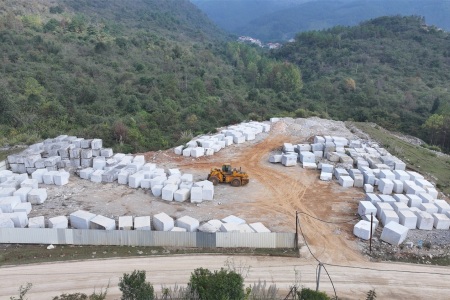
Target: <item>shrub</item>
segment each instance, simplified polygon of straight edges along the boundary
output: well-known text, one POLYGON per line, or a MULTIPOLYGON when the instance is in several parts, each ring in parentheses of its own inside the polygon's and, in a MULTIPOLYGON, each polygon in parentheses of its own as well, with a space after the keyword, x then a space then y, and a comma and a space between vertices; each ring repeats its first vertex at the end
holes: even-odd
POLYGON ((144 271, 135 270, 130 274, 124 273, 124 276, 120 280, 119 284, 119 288, 122 293, 121 300, 154 300, 154 290, 152 285, 148 282, 146 282, 146 272, 144 271))
POLYGON ((330 300, 330 298, 326 293, 318 291, 315 291, 311 289, 307 288, 302 288, 300 292, 298 292, 298 296, 300 300, 330 300))
POLYGON ((244 285, 242 276, 233 271, 228 271, 222 268, 221 270, 212 272, 208 269, 198 268, 191 275, 190 281, 188 285, 192 291, 198 293, 200 300, 226 300, 230 299, 237 300, 244 299, 244 285))

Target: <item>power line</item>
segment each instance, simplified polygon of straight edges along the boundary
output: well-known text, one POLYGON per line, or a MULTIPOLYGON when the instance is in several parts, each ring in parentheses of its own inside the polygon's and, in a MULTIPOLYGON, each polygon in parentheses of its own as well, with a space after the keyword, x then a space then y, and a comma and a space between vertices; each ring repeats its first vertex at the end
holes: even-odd
POLYGON ((423 271, 413 271, 403 270, 383 269, 377 269, 365 267, 350 266, 344 265, 339 265, 327 263, 323 263, 329 266, 347 268, 358 269, 363 270, 367 270, 383 272, 396 272, 401 273, 418 274, 437 275, 439 275, 450 276, 450 273, 427 272, 423 271))
POLYGON ((324 223, 333 224, 343 224, 355 221, 360 219, 359 217, 357 218, 352 219, 345 221, 334 222, 330 221, 323 220, 319 218, 313 216, 307 213, 299 211, 298 213, 303 214, 309 217, 324 223))
POLYGON ((335 297, 336 300, 338 299, 337 296, 335 287, 333 282, 329 274, 329 273, 326 268, 324 264, 322 264, 323 267, 327 274, 332 286, 334 291, 335 297))

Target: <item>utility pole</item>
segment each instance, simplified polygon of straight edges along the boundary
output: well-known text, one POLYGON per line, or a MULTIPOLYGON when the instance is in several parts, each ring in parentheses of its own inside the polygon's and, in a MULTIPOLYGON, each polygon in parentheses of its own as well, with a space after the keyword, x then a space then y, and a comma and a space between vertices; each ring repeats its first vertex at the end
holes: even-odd
POLYGON ((295 228, 296 226, 295 242, 295 250, 298 250, 298 211, 296 211, 296 221, 295 228))
POLYGON ((320 277, 321 272, 322 264, 323 263, 319 262, 319 268, 316 280, 316 291, 317 293, 319 289, 320 277))
POLYGON ((371 214, 371 219, 370 234, 370 239, 369 246, 370 244, 369 249, 371 250, 369 250, 371 254, 372 248, 372 237, 373 231, 372 233, 373 229, 373 211, 371 214))

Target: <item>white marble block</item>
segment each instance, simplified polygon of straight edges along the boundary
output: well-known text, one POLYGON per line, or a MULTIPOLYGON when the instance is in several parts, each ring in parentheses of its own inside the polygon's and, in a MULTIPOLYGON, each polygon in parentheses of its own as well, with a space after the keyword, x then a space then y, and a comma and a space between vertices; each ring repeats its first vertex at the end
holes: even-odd
POLYGON ((174 200, 178 202, 183 202, 189 199, 190 195, 190 190, 188 189, 178 189, 174 194, 174 200))
POLYGON ((434 220, 433 224, 436 229, 443 230, 448 230, 450 227, 450 219, 446 216, 448 215, 437 213, 433 213, 432 215, 434 220))
POLYGON ((367 193, 373 193, 374 189, 373 185, 369 184, 364 184, 364 191, 367 193))
POLYGON ((224 223, 221 225, 220 232, 240 232, 239 224, 233 223, 224 223))
POLYGON ((71 228, 78 229, 89 229, 90 223, 90 222, 96 215, 87 211, 81 210, 77 210, 79 211, 74 212, 69 215, 70 224, 71 228))
POLYGON ((140 171, 137 172, 131 175, 129 175, 128 179, 128 183, 129 187, 134 188, 139 188, 143 179, 145 179, 145 173, 140 171))
POLYGON ((369 201, 360 201, 358 207, 358 214, 361 216, 366 215, 370 215, 372 212, 375 216, 377 212, 377 208, 369 201))
POLYGON ((90 180, 91 179, 91 175, 94 171, 94 169, 90 167, 87 168, 83 169, 81 169, 79 174, 80 178, 87 180, 90 180))
POLYGON ((58 217, 49 218, 48 223, 48 227, 51 228, 58 228, 67 229, 68 227, 68 220, 66 216, 56 216, 58 217))
POLYGON ((270 233, 271 231, 265 226, 261 222, 258 222, 254 223, 250 223, 249 225, 252 229, 254 232, 259 233, 270 233))
POLYGON ((212 201, 214 196, 214 185, 204 185, 202 191, 202 198, 203 200, 207 200, 212 201))
POLYGON ((403 191, 403 182, 399 180, 393 180, 394 187, 393 188, 393 192, 396 193, 402 193, 403 191))
POLYGON ((435 205, 438 209, 438 213, 443 214, 444 214, 448 211, 450 211, 450 205, 444 200, 435 200, 434 203, 435 205))
POLYGON ((28 223, 28 228, 45 228, 45 220, 44 216, 39 216, 37 217, 29 218, 28 223))
POLYGON ((28 193, 33 189, 30 187, 24 187, 19 189, 13 193, 13 196, 18 196, 20 198, 21 202, 27 202, 28 197, 28 193))
POLYGON ((150 231, 151 229, 151 217, 149 216, 141 216, 139 217, 135 217, 134 220, 134 230, 145 230, 150 231))
POLYGON ((408 228, 404 226, 394 222, 389 222, 383 229, 381 236, 381 240, 393 245, 398 245, 402 243, 406 238, 409 230, 408 228))
POLYGON ((118 223, 118 229, 121 230, 133 230, 133 216, 119 216, 118 223))
POLYGON ((201 203, 203 200, 203 191, 202 187, 198 187, 194 186, 191 189, 191 203, 201 203))
POLYGON ((19 204, 21 203, 21 200, 19 196, 10 196, 6 197, 0 198, 0 209, 1 209, 3 213, 12 213, 14 208, 19 204))
POLYGON ((283 154, 282 156, 281 163, 285 166, 287 167, 292 166, 296 166, 297 164, 297 155, 291 154, 283 154))
POLYGON ((409 199, 405 196, 407 195, 401 194, 394 194, 393 197, 397 202, 401 202, 406 204, 407 205, 408 205, 409 199))
POLYGON ((162 190, 162 199, 168 201, 173 201, 174 199, 174 193, 178 190, 178 186, 173 184, 169 184, 165 186, 164 187, 162 190))
POLYGON ((393 210, 382 210, 381 215, 381 221, 384 226, 392 222, 399 223, 399 218, 397 213, 393 210))
POLYGON ((53 181, 54 179, 54 184, 58 186, 62 186, 68 184, 70 175, 70 173, 63 170, 59 172, 55 174, 54 173, 53 181))
POLYGON ((416 224, 417 229, 424 230, 432 230, 433 228, 434 223, 434 219, 432 215, 424 211, 416 211, 414 212, 417 217, 417 226, 416 224))
POLYGON ((89 227, 90 229, 107 230, 115 230, 116 228, 116 224, 114 219, 108 218, 104 216, 100 215, 96 215, 94 218, 90 219, 89 227))
POLYGON ((160 213, 153 216, 153 226, 155 230, 160 231, 170 231, 174 226, 174 220, 170 216, 165 213, 160 213))
POLYGON ((179 227, 184 228, 189 232, 194 232, 198 229, 199 225, 199 221, 189 216, 184 216, 182 217, 177 219, 176 222, 176 226, 179 227))
POLYGON ((13 212, 24 212, 28 215, 31 212, 32 208, 31 203, 27 202, 22 202, 18 204, 13 208, 13 212))
POLYGON ((20 187, 25 187, 38 188, 38 180, 36 179, 25 179, 25 180, 21 182, 20 187))
POLYGON ((224 223, 234 223, 238 225, 245 224, 246 222, 245 220, 233 215, 231 215, 227 217, 222 219, 221 221, 224 223))
MULTIPOLYGON (((356 224, 355 225, 353 230, 353 234, 358 237, 365 240, 369 240, 370 238, 371 228, 371 224, 369 221, 361 220, 356 224)), ((372 229, 372 233, 374 233, 376 228, 375 224, 373 224, 372 229)))
POLYGON ((332 173, 323 172, 323 170, 320 175, 320 180, 325 181, 331 181, 332 179, 332 173))
POLYGON ((162 194, 163 185, 154 185, 151 189, 153 196, 158 197, 160 197, 162 194))
POLYGON ((390 194, 393 192, 394 184, 392 180, 388 179, 380 179, 379 183, 378 184, 378 190, 383 194, 390 194))
POLYGON ((408 228, 409 229, 415 229, 417 224, 417 217, 412 211, 408 210, 400 210, 399 212, 398 210, 399 222, 400 224, 408 228))
POLYGON ((430 194, 426 193, 420 193, 418 196, 422 199, 422 203, 434 203, 434 199, 430 194))
POLYGON ((342 174, 339 178, 339 184, 343 187, 352 187, 354 183, 354 180, 349 176, 342 176, 342 174))
POLYGON ((282 155, 280 154, 274 154, 269 156, 269 162, 274 163, 281 163, 282 161, 282 155))
POLYGON ((421 203, 419 207, 420 210, 425 211, 431 214, 436 213, 438 213, 438 207, 437 207, 432 203, 421 203))
POLYGON ((47 190, 44 188, 39 188, 37 189, 33 189, 29 192, 27 197, 28 201, 29 202, 34 205, 35 204, 41 204, 45 202, 47 198, 47 190))

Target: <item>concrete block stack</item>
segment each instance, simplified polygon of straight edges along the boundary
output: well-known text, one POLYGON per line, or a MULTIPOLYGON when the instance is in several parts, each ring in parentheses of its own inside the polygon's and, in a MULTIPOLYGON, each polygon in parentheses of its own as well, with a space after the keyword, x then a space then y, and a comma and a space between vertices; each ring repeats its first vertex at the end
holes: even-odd
POLYGON ((270 124, 251 121, 252 122, 241 123, 241 124, 229 126, 225 129, 221 130, 219 134, 201 136, 192 140, 187 143, 174 148, 174 153, 177 155, 181 155, 185 157, 191 157, 198 158, 205 155, 208 156, 218 152, 222 149, 233 144, 240 144, 249 141, 254 140, 258 134, 270 131, 270 124))

